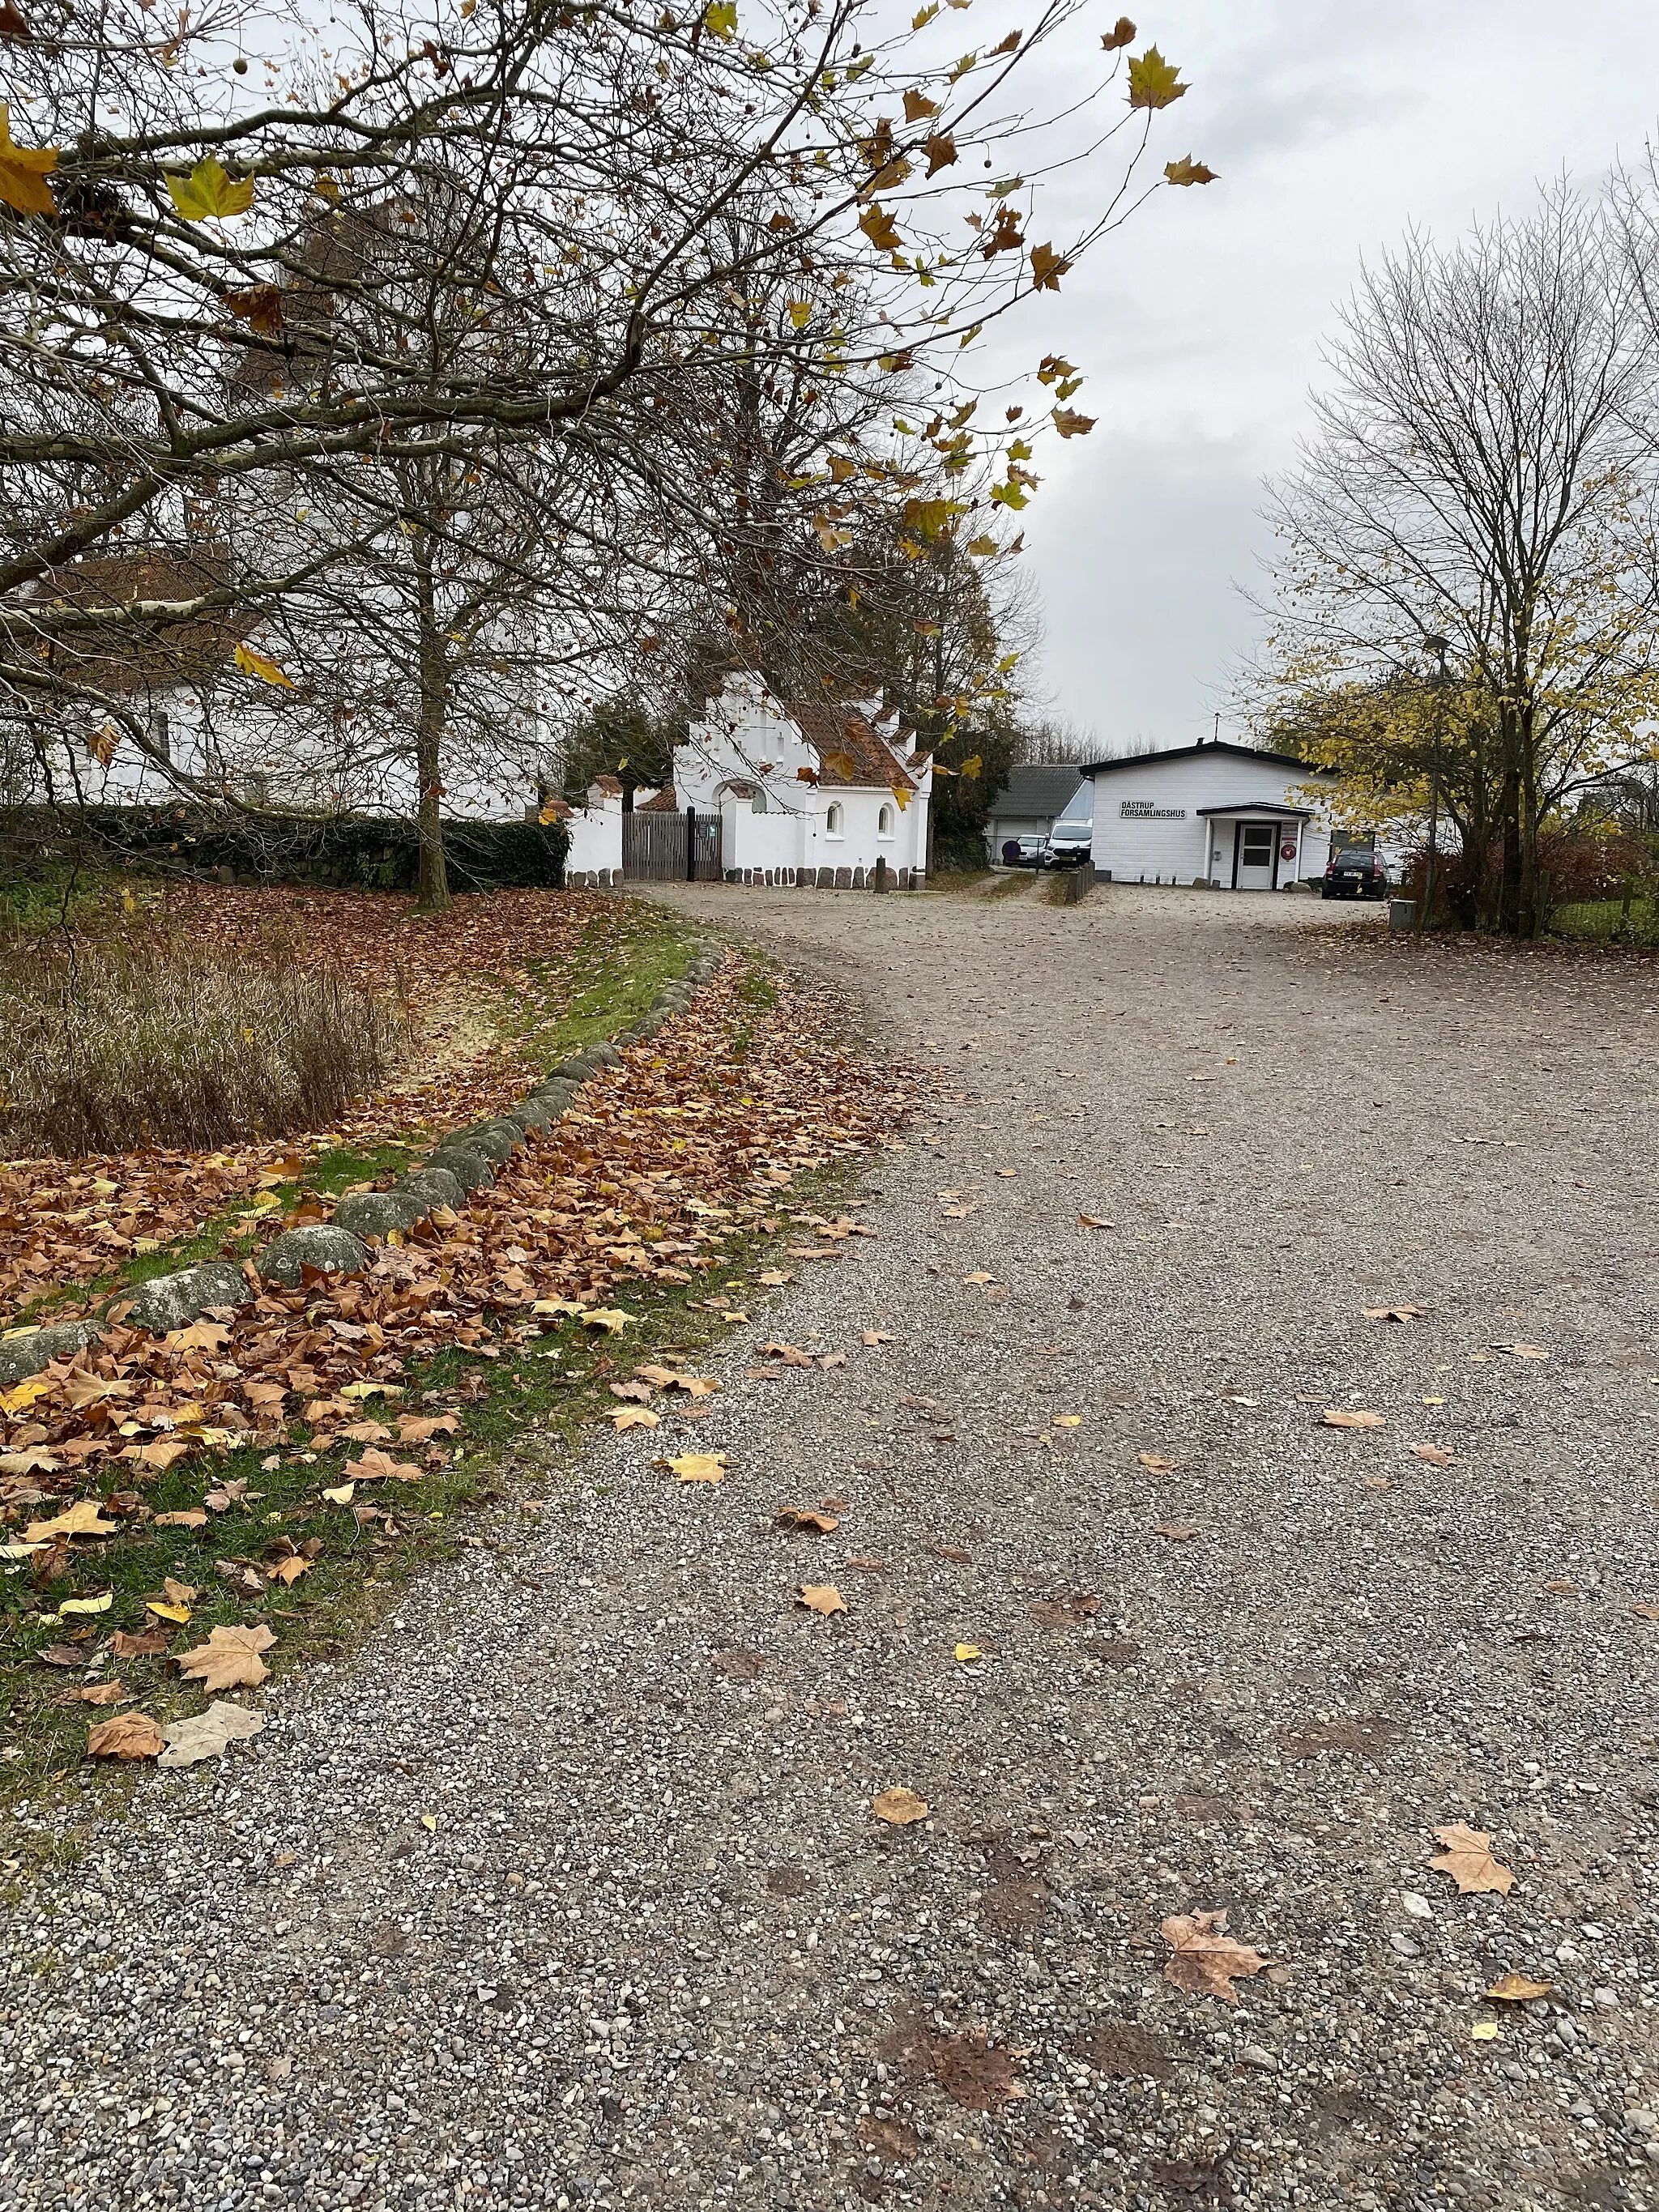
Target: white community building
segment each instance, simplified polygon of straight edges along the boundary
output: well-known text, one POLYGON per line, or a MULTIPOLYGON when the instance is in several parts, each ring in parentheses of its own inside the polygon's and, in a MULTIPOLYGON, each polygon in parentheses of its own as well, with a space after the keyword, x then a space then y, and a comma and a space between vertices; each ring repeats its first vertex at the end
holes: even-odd
POLYGON ((688 842, 661 823, 661 835, 647 836, 654 817, 670 815, 702 825, 710 872, 734 884, 863 890, 880 878, 897 890, 920 890, 926 878, 931 759, 908 749, 897 733, 896 716, 881 720, 874 706, 781 704, 757 675, 731 673, 674 752, 674 782, 659 793, 636 793, 631 823, 613 779, 603 778, 580 799, 557 806, 572 837, 567 881, 586 883, 688 873, 688 842))
POLYGON ((1069 821, 1092 816, 1091 860, 1096 874, 1120 882, 1200 885, 1228 890, 1285 890, 1323 876, 1334 830, 1328 796, 1337 782, 1334 774, 1297 757, 1213 739, 1188 746, 1085 764, 1081 788, 1066 810, 1069 821))

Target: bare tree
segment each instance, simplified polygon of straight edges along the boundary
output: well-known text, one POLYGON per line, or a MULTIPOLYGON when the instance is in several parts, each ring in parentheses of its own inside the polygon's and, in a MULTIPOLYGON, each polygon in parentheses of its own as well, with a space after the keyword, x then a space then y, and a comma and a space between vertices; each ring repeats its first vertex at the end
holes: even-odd
POLYGON ((1604 209, 1558 182, 1523 222, 1498 221, 1447 251, 1417 237, 1364 275, 1328 355, 1333 386, 1313 400, 1319 431, 1271 509, 1280 540, 1266 719, 1285 711, 1272 694, 1373 696, 1382 679, 1433 665, 1429 640, 1444 640, 1459 699, 1474 708, 1449 719, 1441 742, 1481 744, 1492 791, 1491 844, 1471 855, 1480 921, 1529 935, 1541 926, 1547 895, 1539 876, 1539 826, 1587 776, 1629 748, 1659 701, 1650 669, 1659 642, 1651 549, 1635 420, 1644 392, 1648 352, 1628 261, 1617 251, 1604 209))
MULTIPOLYGON (((750 303, 781 298, 788 331, 804 331, 819 388, 856 371, 897 377, 932 362, 942 391, 977 329, 1044 289, 1133 209, 1151 118, 1184 89, 1155 49, 1129 58, 1127 20, 1105 34, 1108 67, 1048 122, 1043 170, 1118 149, 1121 167, 1079 235, 1043 238, 1030 185, 997 173, 996 150, 1043 130, 1013 82, 1030 52, 1083 33, 1082 0, 1047 0, 1033 26, 958 57, 928 7, 911 27, 877 35, 855 0, 811 0, 744 24, 734 0, 690 13, 524 0, 360 3, 322 28, 275 0, 230 0, 161 25, 143 0, 27 0, 0 46, 13 145, 0 164, 0 706, 15 722, 47 719, 72 742, 112 728, 161 775, 191 782, 145 714, 99 673, 142 635, 149 651, 207 617, 278 623, 331 568, 349 576, 410 520, 388 500, 362 500, 362 532, 331 539, 239 529, 230 572, 191 592, 84 589, 88 556, 149 562, 220 544, 224 512, 304 498, 306 483, 410 470, 441 507, 484 447, 578 453, 583 499, 556 515, 565 605, 603 605, 614 635, 700 560, 661 530, 635 530, 649 416, 668 410, 690 424, 721 378, 770 375, 782 325, 750 303), (629 568, 631 589, 588 589, 629 568), (434 346, 434 303, 453 342, 434 346)), ((222 678, 230 699, 273 680, 247 653, 222 678)), ((1059 386, 1052 411, 1062 435, 1085 427, 1059 386)), ((1171 184, 1206 181, 1201 164, 1170 163, 1171 184)))

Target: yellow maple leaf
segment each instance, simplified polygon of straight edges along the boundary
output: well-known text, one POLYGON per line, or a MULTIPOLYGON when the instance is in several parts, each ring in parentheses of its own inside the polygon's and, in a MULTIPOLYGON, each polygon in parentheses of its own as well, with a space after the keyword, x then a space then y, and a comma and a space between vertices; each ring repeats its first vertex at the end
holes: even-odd
POLYGON ((1052 418, 1060 436, 1063 439, 1088 434, 1095 426, 1097 418, 1087 417, 1074 410, 1057 406, 1052 412, 1052 418))
POLYGON ((15 146, 10 135, 9 109, 5 103, 0 103, 0 199, 21 214, 51 215, 57 212, 57 204, 46 179, 57 167, 59 154, 56 149, 33 149, 15 146))
POLYGON ((1165 164, 1164 176, 1167 182, 1176 186, 1189 186, 1203 185, 1216 180, 1218 173, 1190 155, 1165 164))
POLYGON ((1067 271, 1072 264, 1068 259, 1056 252, 1050 242, 1033 247, 1030 252, 1030 263, 1034 289, 1059 289, 1059 277, 1067 271))
POLYGON ((811 312, 811 301, 788 299, 786 303, 790 319, 794 328, 798 331, 804 329, 810 319, 811 312))
POLYGON ((1131 57, 1128 68, 1128 97, 1130 106, 1152 111, 1164 108, 1183 95, 1188 88, 1179 80, 1177 67, 1166 61, 1155 45, 1139 57, 1131 57))
POLYGON ((722 1481, 727 1467, 727 1455, 723 1453, 692 1453, 678 1454, 662 1463, 682 1482, 696 1482, 715 1485, 722 1481))
POLYGON ((797 1601, 807 1609, 824 1617, 848 1611, 845 1601, 833 1585, 816 1585, 802 1584, 796 1589, 797 1601))
POLYGON ((702 18, 702 26, 712 34, 725 41, 730 41, 735 35, 738 20, 738 13, 734 0, 710 0, 710 3, 704 9, 702 18))
POLYGON ((187 176, 165 172, 164 178, 175 213, 187 220, 224 219, 245 214, 253 204, 255 187, 252 177, 233 179, 218 159, 210 155, 196 164, 187 176))
POLYGON ((23 1541, 31 1545, 71 1535, 104 1535, 115 1533, 118 1523, 102 1519, 100 1500, 89 1499, 77 1502, 52 1519, 30 1522, 26 1529, 23 1541))
POLYGON ((896 251, 902 241, 893 215, 878 203, 873 203, 860 218, 859 228, 877 248, 883 251, 896 251))
POLYGON ((891 788, 891 795, 901 813, 906 811, 911 796, 908 790, 899 786, 894 785, 891 788))
POLYGON ((632 1321, 633 1316, 620 1309, 593 1309, 582 1313, 581 1317, 584 1326, 602 1330, 609 1334, 618 1334, 632 1321))
POLYGON ((239 642, 234 648, 234 665, 239 672, 272 684, 295 689, 292 680, 276 662, 239 642))

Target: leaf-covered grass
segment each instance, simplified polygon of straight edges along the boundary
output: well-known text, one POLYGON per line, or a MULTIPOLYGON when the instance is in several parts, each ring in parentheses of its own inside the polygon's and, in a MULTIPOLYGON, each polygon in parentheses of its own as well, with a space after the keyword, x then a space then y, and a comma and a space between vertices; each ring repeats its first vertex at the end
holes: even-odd
MULTIPOLYGON (((356 1483, 349 1505, 326 1501, 321 1492, 349 1481, 345 1467, 365 1447, 343 1443, 313 1457, 302 1428, 279 1453, 257 1447, 191 1456, 144 1486, 145 1519, 126 1517, 110 1538, 76 1539, 70 1572, 37 1589, 27 1561, 0 1567, 0 1802, 110 1804, 131 1785, 129 1770, 85 1758, 88 1729, 113 1711, 141 1710, 162 1723, 203 1708, 203 1692, 179 1676, 175 1656, 205 1641, 215 1626, 270 1626, 276 1642, 264 1656, 274 1679, 347 1653, 390 1611, 410 1579, 468 1547, 501 1540, 482 1509, 500 1505, 527 1515, 577 1479, 575 1463, 596 1424, 617 1407, 608 1383, 665 1352, 693 1357, 718 1343, 727 1329, 705 1303, 724 1291, 749 1308, 762 1295, 744 1283, 797 1228, 734 1244, 719 1273, 685 1285, 639 1285, 617 1300, 631 1321, 620 1335, 597 1338, 575 1318, 548 1319, 497 1337, 488 1357, 451 1350, 410 1368, 403 1389, 365 1400, 365 1416, 394 1425, 398 1412, 457 1414, 460 1427, 440 1446, 450 1460, 419 1480, 356 1483), (145 1607, 171 1581, 197 1591, 169 1654, 122 1661, 108 1650, 112 1632, 137 1634, 155 1625, 145 1607), (321 1546, 313 1565, 289 1587, 272 1583, 258 1599, 238 1593, 219 1568, 265 1561, 283 1545, 301 1552, 313 1540, 321 1546), (117 1678, 134 1694, 117 1707, 57 1703, 69 1690, 117 1678), (155 1516, 202 1509, 205 1498, 230 1488, 234 1503, 196 1528, 156 1527, 155 1516), (55 1601, 109 1592, 112 1605, 99 1615, 51 1618, 55 1601), (73 1643, 87 1662, 72 1669, 41 1663, 41 1650, 73 1643), (531 1438, 548 1470, 526 1488, 520 1461, 531 1438)), ((853 1171, 842 1165, 802 1178, 788 1194, 791 1212, 838 1206, 852 1190, 853 1171)), ((399 1462, 420 1460, 422 1447, 385 1446, 399 1462)))

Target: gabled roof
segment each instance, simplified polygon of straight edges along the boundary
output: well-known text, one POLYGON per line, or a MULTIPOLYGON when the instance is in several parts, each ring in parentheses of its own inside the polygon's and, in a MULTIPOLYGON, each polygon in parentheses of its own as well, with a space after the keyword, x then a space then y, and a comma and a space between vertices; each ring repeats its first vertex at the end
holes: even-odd
POLYGON ((1011 768, 1006 783, 991 801, 990 812, 1058 817, 1078 789, 1086 772, 1076 763, 1021 763, 1011 768))
POLYGON ((916 789, 916 777, 859 710, 847 706, 796 704, 787 710, 819 757, 821 784, 855 787, 916 789), (854 763, 855 772, 849 775, 830 769, 826 762, 830 753, 847 754, 854 763))
POLYGON ((670 785, 659 791, 650 799, 641 803, 637 803, 635 811, 638 812, 675 813, 680 811, 674 786, 670 785))
POLYGON ((1091 778, 1117 770, 1158 763, 1183 761, 1216 755, 1285 767, 1311 776, 1332 776, 1335 772, 1296 757, 1226 740, 1207 740, 1187 746, 1151 750, 1146 752, 1079 765, 1079 776, 1091 778))

